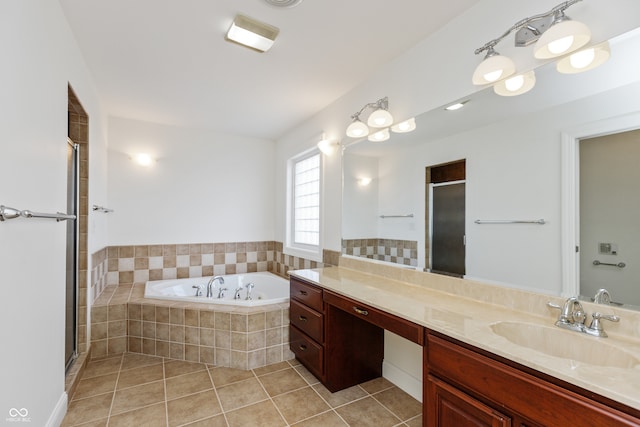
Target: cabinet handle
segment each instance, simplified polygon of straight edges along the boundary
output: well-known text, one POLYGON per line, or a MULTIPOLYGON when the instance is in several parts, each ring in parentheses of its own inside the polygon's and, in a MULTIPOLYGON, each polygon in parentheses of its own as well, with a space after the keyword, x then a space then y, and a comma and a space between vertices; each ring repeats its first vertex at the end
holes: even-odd
POLYGON ((300 295, 306 296, 307 295, 307 291, 301 290, 299 291, 300 295))
POLYGON ((299 346, 299 348, 301 351, 305 351, 307 350, 307 346, 303 344, 299 346))
POLYGON ((365 310, 358 308, 354 306, 353 309, 357 314, 360 314, 366 316, 369 314, 367 310, 365 310))
POLYGON ((308 319, 304 316, 300 315, 299 318, 299 320, 303 322, 307 322, 308 319))

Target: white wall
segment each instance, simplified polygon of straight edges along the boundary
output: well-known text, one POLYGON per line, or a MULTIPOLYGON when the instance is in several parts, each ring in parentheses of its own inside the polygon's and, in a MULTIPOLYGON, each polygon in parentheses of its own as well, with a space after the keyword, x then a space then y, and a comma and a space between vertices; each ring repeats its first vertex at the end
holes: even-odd
POLYGON ((344 227, 348 232, 343 234, 343 239, 366 239, 379 237, 377 228, 379 179, 377 158, 352 154, 344 152, 344 176, 343 197, 354 207, 345 213, 342 219, 344 227), (368 186, 361 185, 358 181, 364 178, 372 179, 368 186))
MULTIPOLYGON (((66 209, 67 84, 71 84, 90 117, 91 162, 102 156, 106 144, 101 110, 91 79, 58 3, 45 0, 4 1, 0 7, 0 43, 3 59, 0 75, 3 90, 0 99, 0 142, 2 149, 0 156, 0 204, 43 212, 53 212, 66 209)), ((0 278, 3 290, 3 307, 0 311, 0 325, 2 349, 2 362, 0 369, 0 422, 5 422, 11 408, 27 408, 32 425, 42 426, 56 422, 65 411, 64 370, 65 225, 51 220, 25 219, 20 218, 0 223, 0 278)), ((106 200, 103 162, 92 168, 91 198, 106 200)), ((94 234, 90 239, 91 249, 105 245, 106 229, 103 220, 98 217, 90 220, 94 234)))
MULTIPOLYGON (((365 104, 385 96, 389 97, 390 109, 397 119, 409 118, 442 105, 450 101, 462 98, 479 89, 472 86, 470 76, 482 58, 473 56, 473 51, 486 42, 496 37, 520 19, 549 10, 559 3, 555 0, 548 0, 532 2, 524 0, 483 0, 476 6, 447 25, 443 29, 375 72, 371 77, 323 111, 286 134, 278 140, 276 185, 281 188, 286 187, 286 159, 308 148, 308 137, 322 130, 327 136, 342 139, 351 114, 365 104)), ((637 27, 640 14, 640 2, 632 0, 616 0, 604 2, 586 1, 572 6, 567 15, 590 25, 593 43, 603 41, 637 27)), ((329 196, 325 198, 323 239, 326 249, 340 250, 341 218, 342 205, 339 155, 326 160, 325 192, 329 196)), ((548 249, 559 254, 560 238, 559 234, 560 202, 558 197, 551 202, 548 195, 537 195, 548 191, 559 194, 559 148, 549 146, 554 143, 549 140, 544 145, 555 152, 557 157, 549 164, 540 162, 541 167, 548 167, 555 180, 546 177, 541 186, 529 185, 523 192, 531 196, 530 201, 539 200, 543 202, 545 211, 552 212, 559 224, 545 226, 543 233, 558 233, 556 237, 541 244, 540 250, 548 249)), ((529 49, 517 49, 507 40, 499 45, 500 53, 512 57, 522 72, 540 65, 533 57, 529 49)), ((277 234, 283 237, 286 200, 279 194, 276 201, 277 234)), ((407 362, 396 359, 388 347, 385 351, 385 363, 403 365, 407 362)), ((549 268, 558 270, 559 256, 551 265, 540 265, 541 269, 549 268)), ((554 285, 543 283, 543 288, 556 288, 559 275, 554 285)), ((534 153, 533 159, 540 159, 540 154, 534 153)), ((419 366, 423 361, 416 359, 414 363, 419 366)), ((431 163, 439 163, 438 159, 431 159, 431 163)), ((527 208, 527 216, 533 211, 527 208)), ((473 187, 466 190, 472 193, 473 187)))
POLYGON ((109 215, 109 245, 162 244, 274 240, 274 184, 275 143, 267 140, 220 134, 212 131, 164 125, 111 117, 109 121, 109 168, 108 179, 109 207, 116 211, 109 215), (158 160, 151 166, 144 168, 132 161, 130 157, 139 152, 149 153, 158 160))

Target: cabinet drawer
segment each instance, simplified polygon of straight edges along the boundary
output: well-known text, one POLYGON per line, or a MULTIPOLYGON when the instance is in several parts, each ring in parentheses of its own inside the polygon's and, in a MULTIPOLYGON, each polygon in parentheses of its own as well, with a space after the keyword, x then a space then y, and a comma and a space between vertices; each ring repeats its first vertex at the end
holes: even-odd
POLYGON ((324 372, 323 366, 324 368, 323 360, 324 354, 323 347, 318 344, 294 326, 290 325, 290 348, 300 362, 312 373, 317 377, 322 379, 324 372))
POLYGON ((368 322, 401 336, 422 346, 424 342, 424 329, 422 326, 361 303, 325 290, 324 295, 324 301, 368 322))
POLYGON ((323 343, 323 315, 294 300, 290 300, 290 322, 314 340, 320 343, 323 343))
POLYGON ((297 300, 321 313, 323 311, 322 306, 323 302, 322 295, 322 289, 307 283, 301 281, 292 277, 290 280, 290 297, 297 300))

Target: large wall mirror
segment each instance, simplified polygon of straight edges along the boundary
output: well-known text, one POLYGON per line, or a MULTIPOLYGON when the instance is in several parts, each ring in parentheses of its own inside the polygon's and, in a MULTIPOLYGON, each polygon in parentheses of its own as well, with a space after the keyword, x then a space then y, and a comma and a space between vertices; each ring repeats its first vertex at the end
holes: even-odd
MULTIPOLYGON (((547 64, 536 69, 537 84, 532 91, 516 97, 500 97, 489 88, 457 101, 467 101, 464 108, 453 112, 439 108, 416 117, 417 130, 406 134, 393 134, 389 140, 382 142, 343 140, 343 254, 429 270, 432 227, 428 171, 434 167, 464 161, 464 277, 501 285, 557 295, 579 287, 580 270, 588 284, 582 293, 588 298, 595 288, 604 287, 610 290, 613 301, 640 306, 640 228, 636 224, 620 225, 621 217, 604 213, 626 211, 626 217, 637 219, 640 208, 637 178, 620 177, 617 183, 612 172, 622 166, 615 161, 588 154, 598 166, 574 167, 577 191, 581 181, 597 181, 593 191, 621 195, 614 201, 583 195, 583 201, 593 199, 601 206, 595 219, 580 212, 580 207, 567 205, 563 180, 568 156, 562 154, 565 135, 580 135, 580 140, 603 136, 601 131, 588 135, 581 131, 597 123, 621 117, 634 117, 640 110, 640 32, 636 30, 610 40, 612 58, 601 67, 579 74, 569 75, 557 73, 554 64, 547 64), (586 261, 578 260, 580 267, 574 275, 566 275, 569 243, 578 246, 581 231, 588 244, 589 269, 600 267, 595 275, 587 275, 586 261), (572 212, 577 230, 568 230, 563 221, 568 212, 572 212), (616 233, 598 230, 600 222, 615 222, 616 233), (600 173, 600 177, 584 178, 590 168, 600 173), (575 286, 564 283, 569 276, 576 278, 575 286), (618 291, 616 283, 626 283, 628 289, 618 291), (601 242, 606 253, 597 253, 601 242), (586 218, 580 231, 580 216, 586 218), (605 265, 621 263, 625 268, 605 265)), ((606 133, 614 134, 640 128, 640 120, 622 129, 609 128, 606 133)), ((640 142, 637 131, 625 143, 639 146, 640 142)), ((633 154, 634 170, 640 170, 640 154, 633 154)), ((615 151, 613 142, 603 151, 615 151)))

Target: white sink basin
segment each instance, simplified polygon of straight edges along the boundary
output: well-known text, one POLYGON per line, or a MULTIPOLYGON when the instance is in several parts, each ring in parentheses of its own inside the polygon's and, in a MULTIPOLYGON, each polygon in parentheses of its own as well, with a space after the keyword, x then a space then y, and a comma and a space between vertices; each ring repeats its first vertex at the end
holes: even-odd
POLYGON ((507 322, 494 323, 491 327, 494 333, 505 338, 514 344, 552 356, 598 366, 620 368, 632 368, 640 363, 635 356, 616 346, 606 342, 607 338, 595 338, 582 333, 564 330, 554 326, 544 326, 519 322, 507 322))

